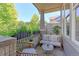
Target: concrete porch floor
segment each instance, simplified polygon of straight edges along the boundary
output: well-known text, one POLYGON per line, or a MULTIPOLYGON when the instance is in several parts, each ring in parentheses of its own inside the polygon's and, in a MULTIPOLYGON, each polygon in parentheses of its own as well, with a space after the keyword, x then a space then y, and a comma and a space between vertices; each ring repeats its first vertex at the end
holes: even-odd
POLYGON ((41 56, 65 56, 64 51, 62 49, 58 48, 53 48, 55 49, 51 52, 53 53, 47 54, 45 54, 42 48, 43 47, 39 47, 39 45, 36 49, 37 53, 41 56))

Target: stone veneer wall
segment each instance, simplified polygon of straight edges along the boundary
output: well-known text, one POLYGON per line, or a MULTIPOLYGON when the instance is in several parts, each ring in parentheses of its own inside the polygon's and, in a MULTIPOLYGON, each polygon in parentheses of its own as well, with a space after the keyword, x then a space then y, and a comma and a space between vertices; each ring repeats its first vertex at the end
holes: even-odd
POLYGON ((16 54, 16 39, 14 38, 8 38, 4 37, 4 39, 1 35, 0 37, 0 56, 15 56, 16 54))

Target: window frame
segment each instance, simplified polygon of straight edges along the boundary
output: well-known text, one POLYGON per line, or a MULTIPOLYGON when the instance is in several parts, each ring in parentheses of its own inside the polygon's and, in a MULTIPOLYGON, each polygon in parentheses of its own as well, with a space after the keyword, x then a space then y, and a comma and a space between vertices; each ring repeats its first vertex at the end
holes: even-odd
MULTIPOLYGON (((79 3, 77 4, 75 4, 74 8, 75 12, 75 16, 76 24, 77 24, 77 18, 76 20, 77 12, 77 8, 79 8, 79 3)), ((74 35, 76 35, 75 40, 78 41, 77 38, 77 34, 74 35)), ((77 29, 77 25, 75 26, 77 29)), ((77 30, 76 28, 76 30, 75 33, 77 30)))
POLYGON ((69 16, 69 28, 70 26, 70 9, 69 11, 69 15, 66 15, 66 11, 68 10, 65 10, 65 22, 66 20, 65 24, 65 28, 66 26, 65 31, 66 31, 65 35, 68 37, 70 37, 70 27, 69 30, 69 34, 67 34, 67 22, 68 24, 67 19, 69 16))

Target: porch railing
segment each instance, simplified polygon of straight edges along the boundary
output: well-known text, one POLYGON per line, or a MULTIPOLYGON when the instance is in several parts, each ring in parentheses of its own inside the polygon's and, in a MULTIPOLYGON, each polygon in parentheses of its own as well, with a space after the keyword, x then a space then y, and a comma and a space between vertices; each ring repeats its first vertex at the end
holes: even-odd
POLYGON ((17 44, 16 48, 17 46, 17 51, 21 51, 25 48, 27 44, 25 43, 27 43, 27 39, 25 38, 17 40, 17 44))
POLYGON ((27 47, 28 47, 28 42, 27 44, 28 40, 27 41, 28 38, 29 37, 17 40, 17 48, 16 55, 19 56, 38 56, 38 54, 28 53, 26 53, 22 52, 23 49, 27 47))
MULTIPOLYGON (((28 42, 30 41, 28 41, 30 37, 25 37, 27 38, 18 39, 17 42, 17 50, 16 55, 19 56, 38 56, 38 54, 29 53, 25 53, 21 51, 25 48, 28 48, 29 47, 28 42)), ((35 48, 37 44, 39 41, 40 40, 36 40, 39 38, 39 34, 38 36, 31 38, 34 39, 33 44, 34 42, 33 47, 35 48), (37 43, 34 43, 35 42, 37 43)))

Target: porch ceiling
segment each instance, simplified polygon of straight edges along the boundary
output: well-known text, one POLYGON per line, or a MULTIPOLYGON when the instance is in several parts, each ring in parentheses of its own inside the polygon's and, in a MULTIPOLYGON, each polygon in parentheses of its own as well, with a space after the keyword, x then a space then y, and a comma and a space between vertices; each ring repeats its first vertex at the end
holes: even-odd
MULTIPOLYGON (((58 11, 62 8, 63 4, 64 3, 33 3, 35 6, 39 11, 43 11, 45 13, 51 12, 58 11)), ((69 8, 69 4, 67 3, 65 5, 67 10, 69 8)))

